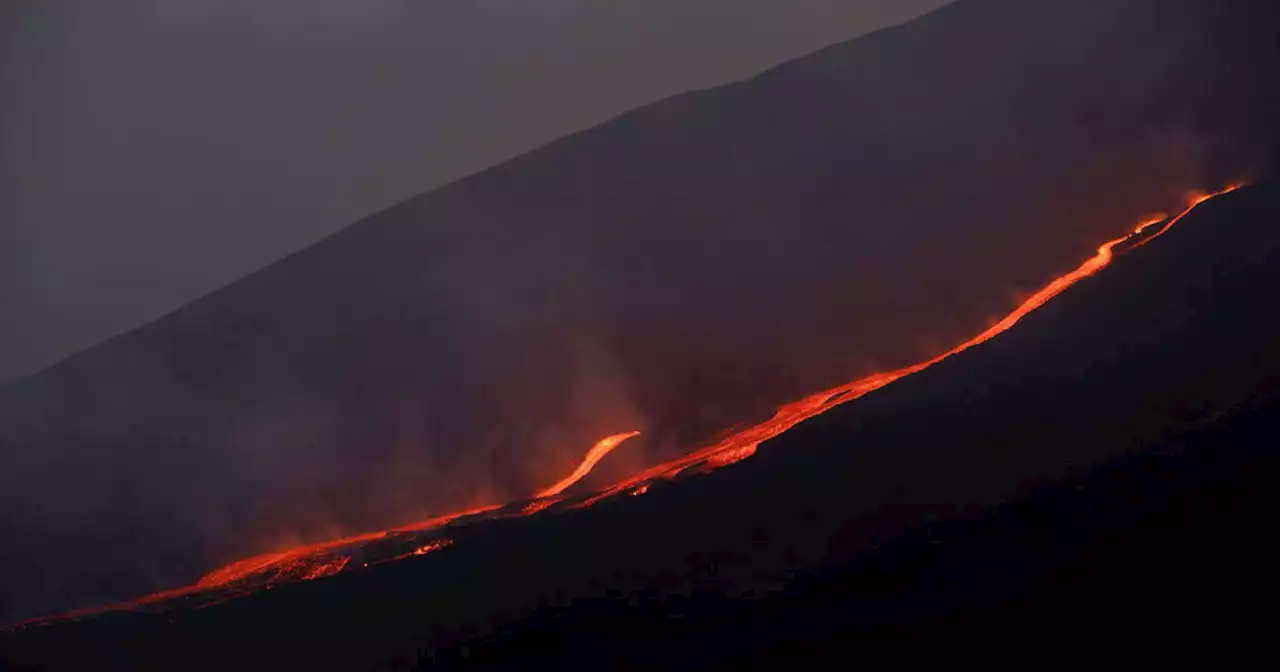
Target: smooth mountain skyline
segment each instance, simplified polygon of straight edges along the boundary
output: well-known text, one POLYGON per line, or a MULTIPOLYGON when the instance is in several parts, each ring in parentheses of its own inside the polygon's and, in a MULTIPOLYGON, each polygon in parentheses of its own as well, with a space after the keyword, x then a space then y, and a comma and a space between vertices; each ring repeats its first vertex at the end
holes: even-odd
POLYGON ((581 0, 442 2, 437 1, 143 0, 97 3, 68 0, 6 2, 0 17, 0 148, 0 316, 0 382, 29 374, 114 334, 129 330, 235 280, 386 206, 665 96, 746 77, 773 64, 934 9, 944 0, 660 0, 622 4, 581 0))

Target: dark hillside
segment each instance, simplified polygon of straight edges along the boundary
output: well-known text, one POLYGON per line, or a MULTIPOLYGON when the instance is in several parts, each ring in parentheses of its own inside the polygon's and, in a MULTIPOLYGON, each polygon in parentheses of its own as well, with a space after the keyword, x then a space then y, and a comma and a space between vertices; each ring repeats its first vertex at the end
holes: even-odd
MULTIPOLYGON (((1255 1, 1181 0, 964 0, 915 22, 839 45, 736 84, 668 99, 378 214, 251 277, 0 392, 0 619, 58 610, 188 582, 213 566, 294 540, 393 524, 447 509, 523 495, 556 479, 599 436, 637 428, 646 434, 600 469, 606 479, 814 390, 879 367, 914 361, 977 330, 989 318, 1153 211, 1176 209, 1187 191, 1260 175, 1277 154, 1276 9, 1255 1)), ((950 409, 925 410, 940 423, 950 409)))
POLYGON ((70 670, 95 660, 109 669, 222 669, 245 666, 328 669, 407 666, 424 646, 429 665, 522 668, 543 663, 557 669, 683 667, 814 661, 833 654, 848 662, 926 659, 966 651, 984 656, 1067 648, 1061 656, 1091 658, 1113 645, 1163 661, 1195 651, 1265 651, 1253 608, 1275 596, 1274 555, 1263 532, 1276 513, 1276 393, 1280 388, 1280 324, 1268 308, 1280 274, 1280 184, 1268 181, 1210 202, 1153 244, 1127 253, 1099 275, 1083 281, 1003 336, 820 417, 762 446, 758 456, 709 475, 679 480, 578 513, 481 524, 453 531, 456 545, 426 557, 280 589, 204 609, 120 614, 9 633, 0 643, 14 661, 35 660, 70 670))

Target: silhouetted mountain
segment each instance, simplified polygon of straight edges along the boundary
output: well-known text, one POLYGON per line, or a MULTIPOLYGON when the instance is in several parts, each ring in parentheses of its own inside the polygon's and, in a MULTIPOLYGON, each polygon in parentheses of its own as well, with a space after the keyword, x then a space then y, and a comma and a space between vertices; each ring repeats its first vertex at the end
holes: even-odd
MULTIPOLYGON (((645 459, 677 450, 798 396, 881 366, 914 361, 977 330, 986 317, 1008 308, 1008 294, 1037 286, 1155 210, 1175 209, 1187 190, 1262 173, 1278 155, 1276 10, 1251 1, 1163 0, 1078 1, 964 0, 910 24, 827 49, 741 83, 669 99, 382 212, 258 274, 0 392, 0 616, 6 619, 183 584, 213 566, 294 538, 389 524, 443 508, 523 494, 552 481, 598 436, 635 428, 646 429, 645 459)), ((770 450, 797 462, 785 468, 763 456, 709 490, 732 505, 683 487, 652 501, 524 527, 496 525, 468 540, 475 553, 530 554, 541 568, 566 551, 547 539, 633 527, 632 545, 670 538, 648 559, 664 567, 687 552, 675 516, 709 545, 733 548, 774 513, 756 510, 761 488, 811 491, 816 512, 848 494, 847 473, 874 474, 877 485, 857 491, 857 507, 900 501, 905 455, 940 460, 937 480, 973 489, 1019 472, 1017 460, 957 476, 962 447, 937 448, 981 427, 1048 442, 1036 424, 1055 409, 1058 387, 1018 396, 1023 422, 1002 424, 955 404, 974 395, 974 381, 1032 380, 1022 361, 982 366, 974 379, 942 377, 964 396, 930 392, 916 381, 867 403, 888 418, 858 431, 825 419, 778 443, 822 444, 829 450, 770 450), (885 464, 846 443, 872 431, 903 432, 909 447, 885 464), (904 395, 932 400, 901 419, 888 408, 904 395), (706 522, 739 506, 737 524, 706 522)), ((1052 453, 1082 463, 1075 440, 1109 435, 1107 421, 1081 423, 1078 407, 1062 417, 1052 453)), ((582 560, 621 573, 648 553, 620 541, 582 560)), ((1107 342, 1068 338, 1064 376, 1077 376, 1107 342)), ((354 579, 296 589, 281 605, 345 589, 354 579)), ((378 575, 390 587, 436 565, 410 563, 378 575)), ((565 577, 516 574, 528 592, 565 577)), ((190 618, 218 623, 248 606, 231 606, 190 618)), ((467 575, 509 574, 494 555, 467 575)), ((1219 372, 1218 361, 1197 350, 1188 362, 1219 372)), ((268 614, 274 595, 246 602, 268 614)), ((1064 331, 1099 325, 1062 321, 1064 331)))

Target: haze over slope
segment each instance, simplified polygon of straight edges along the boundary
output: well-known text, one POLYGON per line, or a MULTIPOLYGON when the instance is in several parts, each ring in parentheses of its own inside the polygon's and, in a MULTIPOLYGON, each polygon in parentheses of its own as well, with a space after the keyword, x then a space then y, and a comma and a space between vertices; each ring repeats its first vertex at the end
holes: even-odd
POLYGON ((609 4, 591 0, 468 0, 113 0, 110 4, 65 0, 8 0, 0 5, 0 147, 0 313, 8 319, 0 334, 0 381, 30 374, 67 355, 170 311, 391 203, 491 165, 660 97, 736 79, 862 32, 909 19, 943 4, 943 0, 656 0, 609 4))
POLYGON ((738 84, 670 99, 387 210, 161 320, 0 392, 4 554, 0 559, 1 613, 27 613, 184 582, 214 565, 299 536, 391 523, 432 511, 530 492, 556 480, 585 448, 605 434, 643 428, 647 442, 601 468, 609 474, 766 412, 776 404, 881 366, 913 362, 961 339, 1014 303, 1011 295, 1037 287, 1152 211, 1173 210, 1186 191, 1263 171, 1277 143, 1275 16, 1251 2, 1125 0, 1120 2, 965 0, 915 22, 825 50, 738 84))

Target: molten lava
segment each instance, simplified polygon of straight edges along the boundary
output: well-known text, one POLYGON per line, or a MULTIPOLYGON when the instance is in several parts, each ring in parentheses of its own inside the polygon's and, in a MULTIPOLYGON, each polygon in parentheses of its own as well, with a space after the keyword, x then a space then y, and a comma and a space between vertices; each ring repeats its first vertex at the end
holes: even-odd
MULTIPOLYGON (((122 605, 78 611, 62 617, 76 617, 108 610, 155 604, 219 591, 233 595, 283 582, 315 579, 350 570, 352 558, 360 554, 374 554, 367 546, 412 543, 405 552, 380 552, 358 566, 432 553, 451 546, 454 540, 439 535, 444 527, 461 519, 484 516, 491 518, 532 516, 567 500, 563 493, 590 473, 603 458, 640 432, 627 432, 606 437, 595 444, 573 472, 520 506, 492 505, 440 516, 407 526, 273 552, 241 560, 207 574, 192 586, 156 593, 122 605)), ((1216 193, 1192 195, 1186 208, 1171 219, 1161 216, 1137 226, 1130 234, 1102 243, 1095 255, 1032 295, 1002 319, 970 339, 930 359, 898 369, 872 374, 781 406, 770 419, 727 436, 716 443, 652 467, 573 504, 571 508, 583 508, 619 494, 643 495, 655 481, 670 479, 686 471, 695 473, 717 469, 751 457, 760 445, 808 419, 863 396, 994 338, 1082 279, 1093 275, 1110 263, 1118 246, 1130 242, 1129 250, 1136 249, 1165 234, 1200 204, 1244 186, 1234 185, 1216 193), (1152 235, 1145 235, 1148 228, 1165 221, 1165 225, 1152 235)))
POLYGON ((576 469, 567 477, 554 485, 539 492, 536 497, 540 499, 560 494, 583 478, 606 456, 625 441, 638 436, 641 432, 631 432, 613 435, 605 438, 596 443, 576 469))
POLYGON ((502 508, 496 505, 475 508, 460 512, 448 514, 389 530, 360 534, 329 541, 256 556, 236 562, 209 573, 196 582, 194 587, 200 589, 213 589, 256 578, 275 582, 292 578, 311 579, 342 571, 350 557, 342 555, 337 552, 362 544, 383 539, 390 535, 435 530, 459 519, 481 515, 502 508), (312 569, 324 566, 333 566, 340 559, 345 559, 335 572, 316 573, 312 569))
POLYGON ((452 540, 447 539, 443 539, 417 548, 413 551, 412 555, 425 555, 430 553, 452 545, 452 540))
POLYGON ((350 557, 340 556, 331 560, 306 566, 299 577, 303 580, 311 580, 328 576, 341 572, 350 561, 350 557))
MULTIPOLYGON (((1196 208, 1200 205, 1212 199, 1242 188, 1244 184, 1235 184, 1217 192, 1203 194, 1199 193, 1193 194, 1190 198, 1190 204, 1180 213, 1171 219, 1158 231, 1150 236, 1137 240, 1131 249, 1136 249, 1145 245, 1166 233, 1196 208)), ((1145 228, 1157 222, 1153 222, 1138 227, 1134 233, 1141 234, 1145 228)))

